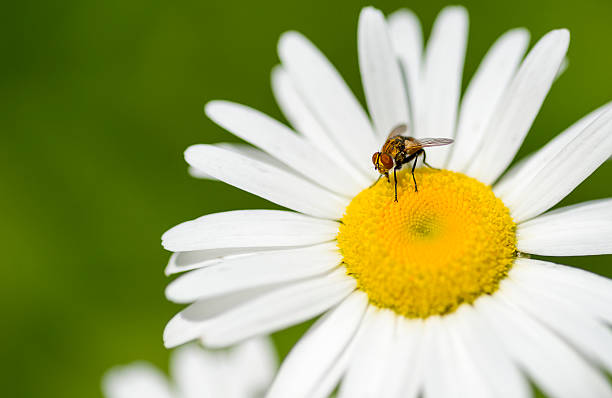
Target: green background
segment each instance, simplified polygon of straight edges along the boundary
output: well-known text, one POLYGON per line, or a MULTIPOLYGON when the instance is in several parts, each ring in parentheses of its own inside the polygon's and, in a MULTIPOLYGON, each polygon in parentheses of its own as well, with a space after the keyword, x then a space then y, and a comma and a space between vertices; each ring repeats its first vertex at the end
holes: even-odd
MULTIPOLYGON (((162 292, 168 281, 162 273, 169 256, 160 246, 160 234, 175 224, 208 213, 239 208, 274 208, 270 203, 221 183, 196 180, 187 175, 182 153, 189 144, 236 140, 204 117, 202 107, 209 100, 217 98, 236 100, 281 118, 270 91, 269 72, 278 61, 275 43, 282 32, 293 28, 306 34, 330 57, 362 101, 356 51, 356 25, 360 8, 371 3, 356 1, 314 1, 300 2, 118 1, 94 2, 70 0, 61 2, 26 1, 5 3, 1 27, 0 102, 0 166, 3 266, 0 294, 1 315, 0 344, 3 397, 98 397, 100 377, 110 366, 145 358, 166 369, 168 353, 160 340, 165 322, 182 307, 166 302, 162 292)), ((556 83, 519 155, 536 149, 582 115, 612 98, 611 2, 606 0, 560 1, 475 1, 465 2, 471 17, 464 86, 493 40, 508 28, 525 25, 536 39, 552 28, 565 27, 571 29, 570 67, 556 83)), ((561 204, 611 196, 612 162, 608 162, 561 204)), ((421 17, 426 33, 444 1, 381 1, 373 4, 388 13, 401 7, 411 7, 421 17)), ((561 259, 566 262, 612 277, 611 256, 561 259)), ((280 354, 285 354, 304 329, 303 325, 276 335, 280 354)))

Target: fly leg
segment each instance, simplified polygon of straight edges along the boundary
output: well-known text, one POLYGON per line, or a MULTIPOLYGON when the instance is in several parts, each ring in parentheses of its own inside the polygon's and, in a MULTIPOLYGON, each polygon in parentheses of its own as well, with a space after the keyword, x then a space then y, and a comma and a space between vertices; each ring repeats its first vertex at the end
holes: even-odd
POLYGON ((402 163, 397 160, 396 160, 395 164, 397 165, 393 168, 394 176, 394 180, 395 196, 395 200, 393 201, 397 202, 397 180, 396 171, 401 169, 403 165, 403 163, 402 163))
POLYGON ((393 171, 394 173, 394 179, 395 197, 395 202, 398 202, 397 197, 397 178, 396 173, 397 167, 394 167, 393 171))
POLYGON ((416 181, 414 173, 415 168, 417 164, 418 156, 418 155, 414 157, 414 161, 411 172, 415 187, 415 192, 418 192, 417 182, 416 181))

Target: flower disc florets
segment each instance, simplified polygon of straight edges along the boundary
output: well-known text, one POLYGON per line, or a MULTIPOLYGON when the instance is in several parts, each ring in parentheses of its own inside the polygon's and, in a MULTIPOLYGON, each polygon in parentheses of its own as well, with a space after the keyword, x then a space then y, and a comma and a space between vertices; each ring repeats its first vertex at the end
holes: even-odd
POLYGON ((358 194, 346 209, 337 239, 348 274, 357 279, 359 288, 368 294, 370 301, 379 307, 392 309, 397 313, 411 318, 445 314, 454 311, 461 303, 470 303, 483 294, 493 293, 512 265, 516 251, 516 226, 503 202, 495 196, 489 186, 462 174, 444 170, 418 169, 415 173, 419 189, 416 193, 409 170, 398 174, 398 202, 394 202, 393 182, 383 180, 358 194))

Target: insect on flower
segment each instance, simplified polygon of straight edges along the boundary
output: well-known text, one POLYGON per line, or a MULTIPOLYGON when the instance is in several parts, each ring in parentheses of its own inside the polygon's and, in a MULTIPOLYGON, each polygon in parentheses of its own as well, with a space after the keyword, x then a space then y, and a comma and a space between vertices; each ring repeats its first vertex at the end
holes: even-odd
POLYGON ((373 154, 372 161, 376 170, 390 182, 389 177, 389 170, 393 168, 395 188, 395 202, 397 202, 397 182, 396 171, 401 169, 403 165, 408 163, 414 160, 411 172, 415 187, 415 192, 419 192, 414 174, 414 172, 419 155, 423 155, 423 164, 433 169, 426 161, 425 147, 441 146, 451 144, 454 139, 444 138, 423 138, 417 139, 413 137, 400 135, 407 131, 407 127, 404 123, 393 129, 382 147, 381 151, 373 154))

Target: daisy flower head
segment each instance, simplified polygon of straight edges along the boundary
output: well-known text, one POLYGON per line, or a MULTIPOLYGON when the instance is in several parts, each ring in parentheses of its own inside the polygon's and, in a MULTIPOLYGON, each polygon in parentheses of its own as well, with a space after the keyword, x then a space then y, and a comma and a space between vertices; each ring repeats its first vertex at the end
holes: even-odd
POLYGON ((303 36, 293 31, 283 34, 278 45, 281 64, 272 71, 272 87, 278 103, 293 129, 247 106, 215 100, 204 109, 212 120, 253 146, 232 144, 194 145, 184 153, 193 174, 218 179, 282 206, 289 210, 241 210, 207 215, 178 225, 163 235, 163 247, 173 252, 166 273, 189 272, 172 281, 165 292, 170 301, 192 303, 169 322, 163 336, 168 348, 201 336, 207 346, 226 346, 255 335, 272 332, 323 314, 285 359, 267 397, 326 397, 340 383, 338 397, 530 397, 529 379, 553 397, 612 396, 612 389, 600 369, 612 372, 612 281, 586 271, 535 259, 529 255, 574 256, 612 253, 612 200, 604 199, 549 211, 612 154, 612 105, 605 105, 576 122, 536 152, 510 167, 564 61, 570 38, 567 29, 550 31, 528 51, 529 33, 517 28, 503 34, 490 48, 459 101, 468 26, 467 12, 461 7, 447 7, 438 16, 425 46, 418 18, 405 9, 386 18, 376 8, 362 10, 358 30, 359 66, 369 113, 365 112, 332 64, 303 36), (372 154, 380 150, 391 130, 405 124, 413 138, 439 137, 455 139, 452 145, 426 149, 427 161, 435 168, 419 167, 412 173, 407 166, 388 182, 372 168, 372 154), (396 181, 398 201, 393 200, 396 181))
POLYGON ((267 338, 255 338, 247 341, 229 350, 211 351, 192 343, 176 349, 172 354, 170 365, 172 381, 168 381, 167 376, 148 362, 138 362, 112 368, 103 377, 102 388, 106 398, 198 398, 211 397, 244 398, 260 398, 270 384, 277 369, 276 353, 271 341, 267 338))

